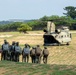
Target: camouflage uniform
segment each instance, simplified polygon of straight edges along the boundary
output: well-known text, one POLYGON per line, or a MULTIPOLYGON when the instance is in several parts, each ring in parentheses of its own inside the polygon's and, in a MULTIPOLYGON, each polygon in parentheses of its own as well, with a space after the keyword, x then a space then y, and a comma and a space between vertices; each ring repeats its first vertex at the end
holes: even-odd
POLYGON ((30 54, 32 62, 33 63, 37 62, 36 61, 36 48, 34 47, 33 46, 31 52, 30 50, 30 54))
POLYGON ((22 61, 27 62, 29 61, 29 57, 30 51, 30 46, 29 46, 25 44, 25 47, 23 48, 22 55, 22 61))
POLYGON ((10 49, 11 53, 11 60, 14 61, 15 61, 15 42, 13 41, 10 49))
POLYGON ((37 45, 36 50, 36 62, 39 63, 41 62, 41 54, 42 50, 39 45, 37 45))
POLYGON ((2 46, 2 58, 1 59, 7 60, 8 58, 8 57, 9 45, 7 41, 5 40, 4 39, 4 44, 2 46))
POLYGON ((19 42, 17 42, 15 48, 15 61, 18 62, 19 62, 19 57, 22 51, 21 52, 21 47, 19 46, 19 42))
POLYGON ((47 62, 47 60, 49 53, 49 52, 45 46, 42 53, 43 53, 43 61, 46 65, 47 62))

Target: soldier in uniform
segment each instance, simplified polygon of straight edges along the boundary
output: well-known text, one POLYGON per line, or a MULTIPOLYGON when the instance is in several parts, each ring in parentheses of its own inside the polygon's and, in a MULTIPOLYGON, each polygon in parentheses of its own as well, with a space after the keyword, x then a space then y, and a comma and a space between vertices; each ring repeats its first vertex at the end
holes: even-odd
POLYGON ((15 41, 13 41, 10 49, 11 53, 11 60, 14 61, 15 61, 15 41))
POLYGON ((35 63, 36 59, 36 48, 34 47, 33 46, 30 52, 30 56, 31 56, 32 63, 35 63))
POLYGON ((47 64, 47 60, 48 58, 49 52, 47 48, 48 47, 44 47, 42 54, 43 52, 43 61, 46 65, 47 64))
POLYGON ((2 46, 2 59, 7 60, 8 58, 8 57, 9 45, 7 41, 5 40, 4 39, 4 44, 2 46))
POLYGON ((39 63, 41 62, 41 54, 42 50, 39 45, 37 45, 36 50, 36 62, 39 63))
POLYGON ((17 42, 15 48, 15 61, 18 62, 19 62, 19 57, 22 51, 21 52, 21 47, 19 46, 19 42, 17 42))
POLYGON ((30 46, 26 44, 25 45, 24 49, 23 47, 22 56, 22 61, 23 61, 28 63, 29 59, 30 50, 30 46))

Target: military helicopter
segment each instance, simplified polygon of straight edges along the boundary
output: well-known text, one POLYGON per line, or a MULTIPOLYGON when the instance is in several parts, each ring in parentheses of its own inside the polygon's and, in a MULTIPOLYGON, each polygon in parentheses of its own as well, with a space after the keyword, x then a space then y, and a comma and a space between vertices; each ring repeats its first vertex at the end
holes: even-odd
POLYGON ((48 21, 47 24, 47 29, 43 31, 46 33, 43 35, 44 41, 44 45, 63 45, 64 44, 69 45, 71 41, 72 37, 70 31, 69 33, 69 28, 65 26, 60 27, 56 29, 55 27, 55 23, 54 25, 53 21, 48 21))

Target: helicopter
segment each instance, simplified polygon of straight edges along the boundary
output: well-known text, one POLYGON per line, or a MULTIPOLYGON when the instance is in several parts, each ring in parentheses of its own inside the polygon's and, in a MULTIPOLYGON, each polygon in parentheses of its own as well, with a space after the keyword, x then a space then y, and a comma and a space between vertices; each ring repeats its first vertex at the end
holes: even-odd
POLYGON ((64 44, 69 45, 72 39, 72 36, 70 32, 69 33, 69 28, 66 26, 62 26, 56 29, 55 24, 54 25, 53 21, 48 21, 47 24, 47 29, 43 31, 46 33, 43 35, 44 41, 44 45, 63 45, 64 44))

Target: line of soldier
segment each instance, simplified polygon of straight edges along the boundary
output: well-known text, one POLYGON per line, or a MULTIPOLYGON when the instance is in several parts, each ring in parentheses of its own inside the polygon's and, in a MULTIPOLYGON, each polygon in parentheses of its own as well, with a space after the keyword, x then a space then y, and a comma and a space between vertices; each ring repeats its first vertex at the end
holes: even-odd
POLYGON ((38 47, 32 47, 31 51, 30 49, 30 45, 26 44, 25 45, 22 51, 20 45, 19 47, 19 42, 17 42, 13 41, 11 46, 10 44, 9 46, 9 44, 5 39, 4 41, 4 45, 3 43, 2 47, 1 60, 8 60, 12 61, 19 62, 19 57, 22 53, 22 62, 29 62, 29 57, 31 57, 32 64, 33 63, 41 63, 41 58, 43 55, 43 61, 46 65, 48 57, 49 53, 49 52, 47 48, 48 47, 44 47, 43 52, 39 45, 36 46, 38 47))

